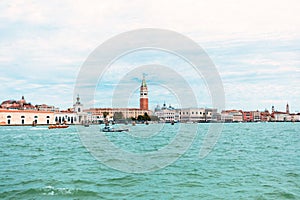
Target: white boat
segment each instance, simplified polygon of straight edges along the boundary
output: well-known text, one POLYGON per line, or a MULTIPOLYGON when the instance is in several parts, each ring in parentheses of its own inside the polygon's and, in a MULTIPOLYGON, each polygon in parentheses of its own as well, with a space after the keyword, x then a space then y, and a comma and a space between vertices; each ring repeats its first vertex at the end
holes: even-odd
POLYGON ((120 132, 129 131, 128 127, 127 129, 116 129, 109 126, 105 126, 102 130, 102 132, 120 132))

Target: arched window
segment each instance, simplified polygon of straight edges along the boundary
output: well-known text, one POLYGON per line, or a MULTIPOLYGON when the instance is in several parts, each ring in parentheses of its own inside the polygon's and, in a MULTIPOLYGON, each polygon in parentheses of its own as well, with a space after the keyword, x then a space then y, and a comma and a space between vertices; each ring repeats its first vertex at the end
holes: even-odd
POLYGON ((25 116, 21 116, 21 124, 24 125, 25 123, 25 116))
POLYGON ((7 115, 7 118, 11 118, 10 114, 8 117, 7 115))

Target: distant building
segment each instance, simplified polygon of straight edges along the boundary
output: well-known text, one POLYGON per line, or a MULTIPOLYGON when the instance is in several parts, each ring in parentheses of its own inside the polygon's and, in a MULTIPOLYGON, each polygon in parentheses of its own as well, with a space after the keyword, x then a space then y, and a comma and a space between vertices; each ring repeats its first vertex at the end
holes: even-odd
POLYGON ((175 122, 179 121, 180 116, 178 112, 170 105, 167 108, 166 104, 165 102, 161 108, 160 108, 158 104, 156 108, 155 107, 154 115, 157 116, 160 121, 165 122, 175 122))
POLYGON ((291 117, 290 114, 289 114, 285 112, 282 112, 276 111, 272 113, 271 116, 273 121, 280 122, 291 121, 291 117))
POLYGON ((60 109, 54 106, 50 106, 45 104, 40 104, 42 105, 37 105, 35 106, 38 111, 47 111, 58 112, 59 110, 60 109))
POLYGON ((257 110, 258 111, 251 111, 253 117, 253 121, 256 122, 261 121, 261 112, 257 110))
POLYGON ((243 112, 240 110, 225 110, 221 112, 221 121, 226 122, 243 122, 243 112))
POLYGON ((23 95, 21 99, 22 100, 15 101, 17 100, 7 100, 2 102, 0 106, 1 108, 11 110, 36 110, 36 108, 33 104, 32 106, 31 103, 27 103, 23 95))
POLYGON ((295 120, 293 119, 295 115, 291 114, 290 115, 289 105, 287 102, 286 106, 286 110, 285 112, 279 111, 275 111, 274 106, 272 106, 271 120, 277 122, 287 122, 295 120))
MULTIPOLYGON (((268 110, 264 110, 266 111, 260 112, 260 120, 263 122, 267 122, 271 121, 271 115, 268 110)), ((274 108, 273 106, 272 109, 274 108)))
POLYGON ((287 102, 286 109, 286 113, 289 114, 290 113, 289 108, 289 104, 287 102))
POLYGON ((204 122, 217 121, 217 109, 207 108, 180 108, 182 109, 177 109, 178 114, 179 113, 181 123, 182 122, 204 122))
POLYGON ((253 114, 251 111, 244 111, 242 112, 243 116, 243 121, 246 122, 253 122, 254 121, 253 114))

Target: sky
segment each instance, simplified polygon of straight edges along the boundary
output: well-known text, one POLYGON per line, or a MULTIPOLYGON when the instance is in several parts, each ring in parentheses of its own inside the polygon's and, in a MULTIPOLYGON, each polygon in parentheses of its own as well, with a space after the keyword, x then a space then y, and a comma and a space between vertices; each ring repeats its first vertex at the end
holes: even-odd
MULTIPOLYGON (((71 107, 74 102, 74 89, 76 80, 85 61, 92 52, 100 45, 114 36, 132 30, 146 28, 155 28, 175 31, 191 39, 201 46, 213 62, 217 69, 223 83, 226 109, 259 110, 270 109, 273 104, 276 110, 283 110, 288 102, 292 112, 300 112, 300 20, 299 16, 300 4, 297 0, 272 1, 250 0, 240 1, 236 0, 212 1, 168 1, 164 0, 142 1, 121 1, 117 0, 107 1, 83 1, 55 0, 51 1, 15 0, 10 1, 2 0, 0 4, 0 101, 11 99, 20 99, 22 95, 33 104, 40 104, 44 103, 57 106, 63 109, 71 107)), ((152 51, 139 51, 122 57, 114 62, 99 81, 95 91, 94 107, 108 107, 112 105, 112 96, 123 77, 127 77, 130 82, 130 95, 126 100, 129 107, 139 107, 138 91, 144 71, 142 66, 154 64, 168 66, 173 69, 186 80, 197 99, 197 107, 211 107, 212 103, 209 90, 205 83, 205 79, 194 74, 190 66, 179 58, 166 52, 152 51)), ((148 83, 150 108, 153 109, 158 104, 166 103, 177 107, 181 105, 176 94, 168 84, 173 84, 174 88, 182 87, 179 82, 168 78, 168 70, 154 76, 149 72, 145 74, 148 83)), ((81 99, 83 104, 90 105, 84 98, 81 99)))

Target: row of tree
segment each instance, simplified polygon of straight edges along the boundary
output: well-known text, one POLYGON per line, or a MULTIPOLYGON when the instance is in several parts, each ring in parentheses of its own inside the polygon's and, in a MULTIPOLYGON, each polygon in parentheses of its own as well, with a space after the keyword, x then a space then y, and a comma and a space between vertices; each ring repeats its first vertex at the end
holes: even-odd
MULTIPOLYGON (((158 118, 155 116, 150 116, 146 113, 143 114, 145 115, 138 115, 138 117, 136 118, 133 117, 128 120, 137 121, 141 122, 148 121, 158 121, 158 118)), ((127 120, 129 119, 125 119, 125 118, 122 112, 115 112, 113 116, 113 119, 116 121, 122 121, 127 120)), ((103 112, 104 119, 108 114, 108 112, 106 116, 105 117, 103 112)))

